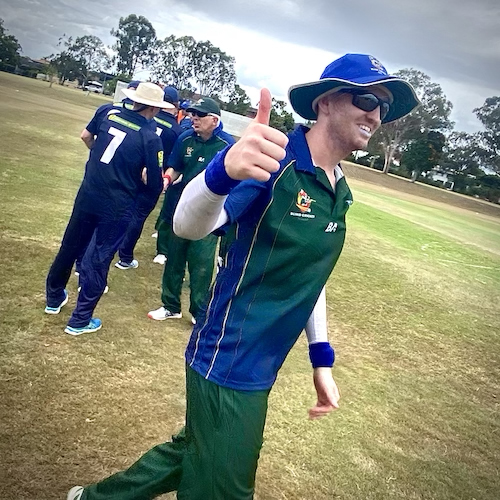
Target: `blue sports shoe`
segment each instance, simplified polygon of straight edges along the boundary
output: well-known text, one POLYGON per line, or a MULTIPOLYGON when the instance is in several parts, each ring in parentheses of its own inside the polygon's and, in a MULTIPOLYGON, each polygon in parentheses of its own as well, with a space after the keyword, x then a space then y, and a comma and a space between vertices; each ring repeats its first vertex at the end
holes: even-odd
POLYGON ((96 318, 92 318, 89 323, 89 324, 83 327, 72 327, 67 325, 64 332, 71 335, 76 336, 86 333, 92 333, 97 331, 101 329, 102 323, 100 319, 96 318))
POLYGON ((65 296, 63 300, 59 305, 60 306, 54 307, 46 306, 45 309, 45 313, 55 315, 60 313, 62 307, 67 304, 69 297, 67 290, 65 288, 64 292, 65 296))

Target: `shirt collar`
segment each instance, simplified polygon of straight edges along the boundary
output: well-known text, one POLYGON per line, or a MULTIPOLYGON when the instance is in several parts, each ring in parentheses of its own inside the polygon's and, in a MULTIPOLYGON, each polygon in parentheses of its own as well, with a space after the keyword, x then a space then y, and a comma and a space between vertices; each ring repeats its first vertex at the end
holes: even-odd
POLYGON ((310 152, 305 135, 309 128, 303 125, 299 125, 294 131, 289 134, 289 145, 294 154, 296 161, 295 169, 315 174, 315 168, 313 164, 310 152))

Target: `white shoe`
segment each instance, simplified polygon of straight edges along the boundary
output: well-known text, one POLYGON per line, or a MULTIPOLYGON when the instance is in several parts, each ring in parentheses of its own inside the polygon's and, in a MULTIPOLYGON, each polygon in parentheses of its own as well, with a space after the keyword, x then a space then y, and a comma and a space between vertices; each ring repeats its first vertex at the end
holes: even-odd
POLYGON ((153 260, 153 262, 158 264, 163 265, 166 263, 167 258, 166 256, 162 254, 157 254, 153 260))
POLYGON ((67 500, 80 500, 83 494, 84 488, 81 486, 76 486, 72 488, 71 489, 67 495, 67 500))
POLYGON ((193 317, 191 317, 191 321, 193 325, 196 325, 197 322, 195 318, 193 317))
POLYGON ((153 238, 158 238, 158 231, 156 231, 150 236, 153 238))
MULTIPOLYGON (((106 285, 104 290, 103 293, 103 294, 107 294, 109 290, 109 289, 108 285, 106 285)), ((78 292, 82 291, 81 290, 81 286, 78 287, 78 292)))
POLYGON ((159 320, 174 319, 178 319, 182 318, 182 314, 181 312, 177 313, 174 313, 170 311, 163 306, 155 310, 151 311, 147 314, 150 319, 159 320))

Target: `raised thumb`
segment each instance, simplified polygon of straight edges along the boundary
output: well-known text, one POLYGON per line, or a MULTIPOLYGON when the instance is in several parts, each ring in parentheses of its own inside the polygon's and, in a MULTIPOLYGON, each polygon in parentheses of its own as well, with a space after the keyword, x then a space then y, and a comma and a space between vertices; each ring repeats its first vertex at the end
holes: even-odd
POLYGON ((272 100, 271 95, 269 90, 265 88, 261 89, 259 105, 258 106, 258 110, 254 120, 258 123, 266 125, 269 125, 270 114, 272 107, 272 100))

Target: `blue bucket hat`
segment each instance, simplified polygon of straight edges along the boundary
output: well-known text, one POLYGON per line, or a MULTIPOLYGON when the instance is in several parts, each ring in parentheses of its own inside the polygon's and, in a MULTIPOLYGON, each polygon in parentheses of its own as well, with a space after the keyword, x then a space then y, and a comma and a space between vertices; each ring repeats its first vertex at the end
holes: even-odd
POLYGON ((361 88, 376 85, 382 85, 391 92, 393 99, 388 113, 382 123, 390 122, 400 118, 411 112, 420 102, 412 86, 401 78, 389 75, 386 69, 375 57, 365 54, 347 54, 328 65, 318 81, 292 86, 289 90, 289 99, 293 108, 299 115, 308 120, 317 120, 317 102, 323 96, 341 88, 361 88))

